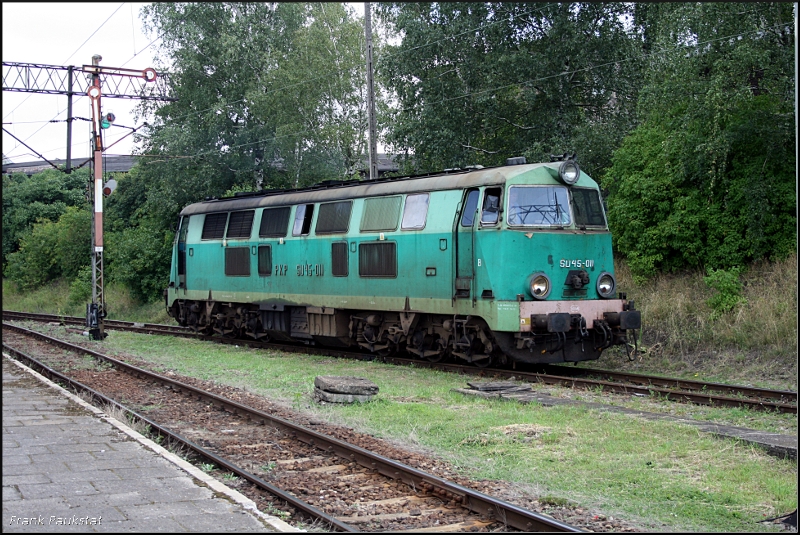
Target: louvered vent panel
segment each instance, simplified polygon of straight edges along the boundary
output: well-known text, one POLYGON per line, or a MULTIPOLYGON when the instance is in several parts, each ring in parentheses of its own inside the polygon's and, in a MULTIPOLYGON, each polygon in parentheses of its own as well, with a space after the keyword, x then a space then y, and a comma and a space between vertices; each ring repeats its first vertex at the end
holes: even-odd
POLYGON ((332 243, 332 272, 333 276, 348 276, 348 244, 345 242, 332 243))
POLYGON ((229 247, 225 249, 225 274, 228 276, 250 276, 250 247, 229 247))
POLYGON ((381 277, 392 278, 397 276, 396 244, 393 242, 379 242, 375 243, 361 243, 359 246, 359 275, 363 277, 381 277))
POLYGON ((271 253, 271 246, 258 246, 258 271, 259 275, 264 276, 270 276, 272 268, 271 253))
POLYGON ((346 232, 348 228, 352 204, 351 201, 340 202, 324 204, 320 206, 316 230, 316 234, 339 233, 346 232))

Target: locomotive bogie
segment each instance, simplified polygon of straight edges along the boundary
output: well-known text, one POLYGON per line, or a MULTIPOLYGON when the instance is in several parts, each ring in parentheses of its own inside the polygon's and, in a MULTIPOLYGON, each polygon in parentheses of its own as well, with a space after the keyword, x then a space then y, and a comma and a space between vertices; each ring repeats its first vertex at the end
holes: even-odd
POLYGON ((173 267, 165 298, 168 312, 181 323, 208 334, 358 347, 380 354, 402 352, 427 360, 450 358, 482 365, 495 361, 553 362, 597 359, 605 348, 628 343, 627 332, 639 329, 639 314, 615 288, 611 243, 597 185, 573 165, 565 171, 574 183, 559 180, 559 164, 536 164, 400 179, 342 183, 285 192, 266 192, 197 203, 182 210, 173 255, 173 267))

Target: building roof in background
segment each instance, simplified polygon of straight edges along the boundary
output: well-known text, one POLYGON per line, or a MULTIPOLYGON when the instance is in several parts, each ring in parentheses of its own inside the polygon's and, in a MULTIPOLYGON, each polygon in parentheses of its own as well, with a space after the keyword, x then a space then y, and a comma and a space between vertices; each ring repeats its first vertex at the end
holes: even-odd
MULTIPOLYGON (((27 162, 13 163, 3 155, 2 173, 23 173, 31 175, 53 168, 47 162, 40 160, 27 162)), ((135 155, 105 155, 103 161, 103 172, 128 172, 135 164, 140 157, 135 155)), ((378 154, 378 175, 399 171, 399 167, 395 160, 395 156, 386 154, 378 154)), ((85 157, 72 158, 72 169, 76 168, 91 158, 85 157)), ((51 162, 59 167, 66 166, 66 159, 58 159, 51 162)), ((365 159, 364 167, 360 172, 368 174, 368 164, 365 159)))
MULTIPOLYGON (((7 163, 4 158, 2 166, 2 173, 24 173, 30 175, 38 173, 53 167, 43 160, 15 163, 7 163)), ((135 164, 139 157, 132 155, 107 155, 103 157, 103 168, 104 172, 128 172, 135 164)), ((79 166, 91 158, 87 157, 73 157, 71 164, 73 169, 79 166)), ((56 159, 51 162, 59 167, 66 166, 66 159, 56 159)), ((86 166, 91 165, 89 162, 86 166)))

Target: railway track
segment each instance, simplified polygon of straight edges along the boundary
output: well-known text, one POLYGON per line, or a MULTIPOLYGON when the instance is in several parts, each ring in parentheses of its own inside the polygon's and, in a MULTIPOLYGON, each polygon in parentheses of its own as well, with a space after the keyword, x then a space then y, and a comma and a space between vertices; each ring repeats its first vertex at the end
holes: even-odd
MULTIPOLYGON (((443 362, 433 363, 403 357, 389 356, 382 359, 387 362, 454 372, 462 374, 502 377, 538 383, 627 394, 654 395, 672 401, 723 407, 745 407, 755 410, 797 414, 797 392, 670 378, 586 368, 574 368, 558 365, 544 366, 544 372, 524 369, 520 366, 513 370, 494 368, 478 368, 474 366, 443 362)), ((106 328, 153 334, 194 337, 221 343, 244 344, 253 347, 266 347, 290 351, 316 352, 348 358, 375 359, 375 355, 327 348, 318 349, 311 346, 280 344, 199 335, 186 328, 173 326, 106 320, 106 328)), ((47 322, 57 322, 67 325, 84 325, 84 318, 2 311, 4 319, 47 322)))
POLYGON ((115 399, 124 398, 136 417, 169 441, 190 449, 198 456, 247 483, 255 503, 280 501, 279 508, 337 531, 399 531, 408 530, 445 531, 511 528, 523 531, 573 532, 582 530, 545 515, 524 509, 444 478, 415 468, 343 439, 321 433, 246 404, 203 389, 37 332, 4 323, 4 351, 34 366, 52 378, 84 391, 107 404, 120 405, 115 399), (23 344, 34 347, 36 356, 18 349, 23 344), (87 365, 86 354, 96 360, 87 365))

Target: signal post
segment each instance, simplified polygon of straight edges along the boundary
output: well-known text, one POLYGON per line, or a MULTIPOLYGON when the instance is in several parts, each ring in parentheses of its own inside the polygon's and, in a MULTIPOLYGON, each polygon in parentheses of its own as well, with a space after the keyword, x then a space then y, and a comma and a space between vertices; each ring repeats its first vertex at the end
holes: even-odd
POLYGON ((101 87, 100 74, 135 77, 142 77, 147 82, 155 81, 157 75, 154 69, 149 68, 142 71, 100 66, 101 56, 94 55, 90 66, 83 65, 83 71, 92 75, 92 82, 87 91, 92 106, 93 142, 93 198, 94 206, 92 232, 92 302, 87 305, 86 325, 93 340, 101 340, 105 338, 104 319, 107 315, 104 292, 103 225, 103 198, 112 192, 116 184, 115 180, 110 180, 104 186, 102 168, 102 154, 104 149, 102 139, 102 130, 108 128, 115 118, 113 112, 103 115, 101 104, 101 87))

